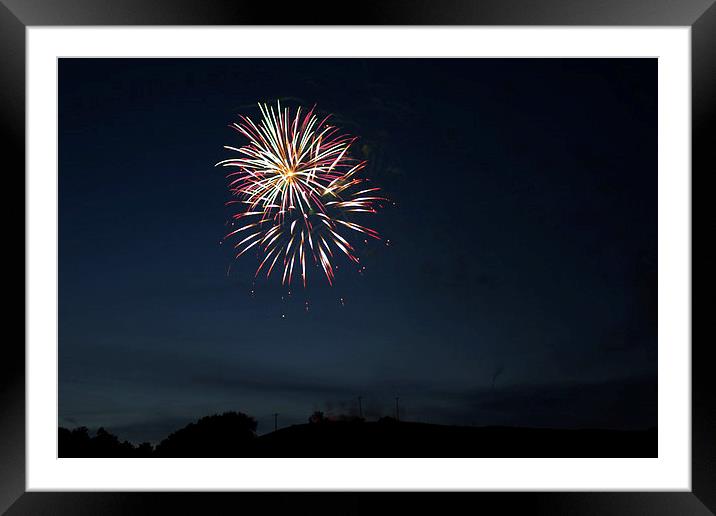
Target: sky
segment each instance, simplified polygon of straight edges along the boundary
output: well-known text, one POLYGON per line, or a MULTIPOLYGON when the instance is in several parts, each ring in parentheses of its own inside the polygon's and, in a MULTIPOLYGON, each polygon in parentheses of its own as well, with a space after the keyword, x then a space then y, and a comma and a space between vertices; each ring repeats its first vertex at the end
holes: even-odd
POLYGON ((256 417, 260 434, 273 430, 275 412, 280 426, 305 422, 315 409, 334 415, 358 413, 358 396, 367 419, 393 415, 397 396, 402 419, 447 424, 636 429, 656 427, 657 311, 657 63, 656 59, 59 59, 59 425, 108 428, 124 440, 154 442, 199 417, 233 409, 256 417), (351 149, 355 157, 369 161, 364 173, 394 202, 363 222, 377 229, 384 239, 357 246, 365 272, 340 259, 333 288, 311 267, 307 286, 282 287, 278 275, 252 283, 258 257, 247 254, 235 261, 230 245, 222 244, 229 216, 226 170, 213 165, 233 155, 222 146, 246 143, 229 125, 241 114, 258 117, 257 102, 277 102, 293 108, 315 106, 345 132, 360 137, 351 149))

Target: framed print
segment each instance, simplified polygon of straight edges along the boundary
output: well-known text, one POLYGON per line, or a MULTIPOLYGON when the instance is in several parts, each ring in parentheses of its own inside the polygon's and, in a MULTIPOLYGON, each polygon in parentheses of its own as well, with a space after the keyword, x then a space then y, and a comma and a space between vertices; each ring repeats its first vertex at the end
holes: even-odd
MULTIPOLYGON (((149 8, 126 4, 4 1, 1 7, 6 151, 25 178, 25 343, 8 339, 3 375, 2 499, 7 514, 156 513, 175 503, 179 512, 220 512, 222 504, 244 503, 263 491, 288 511, 300 504, 320 505, 327 490, 351 512, 367 512, 385 502, 375 491, 457 492, 486 508, 547 514, 709 514, 716 510, 713 383, 703 342, 692 338, 692 173, 712 161, 716 10, 711 1, 589 4, 585 2, 413 4, 394 2, 356 6, 353 20, 338 19, 330 7, 271 9, 239 3, 158 2, 149 8)), ((446 501, 419 494, 419 508, 438 510, 446 501)))

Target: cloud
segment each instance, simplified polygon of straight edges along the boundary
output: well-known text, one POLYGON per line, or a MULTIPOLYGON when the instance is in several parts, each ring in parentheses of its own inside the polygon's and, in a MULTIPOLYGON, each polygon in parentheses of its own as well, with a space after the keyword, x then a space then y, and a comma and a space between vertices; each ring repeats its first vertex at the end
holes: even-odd
POLYGON ((238 373, 234 376, 229 377, 220 375, 202 375, 193 377, 190 382, 194 385, 205 388, 212 388, 233 391, 259 391, 265 393, 287 393, 313 395, 322 397, 329 394, 336 395, 352 395, 356 393, 356 388, 348 385, 343 385, 306 378, 296 377, 289 377, 276 371, 264 371, 259 374, 238 373))
POLYGON ((452 400, 450 408, 442 409, 437 405, 427 406, 425 410, 440 413, 446 418, 471 424, 484 425, 506 425, 569 428, 586 428, 639 429, 657 426, 657 376, 641 376, 637 377, 613 379, 600 382, 571 382, 542 385, 523 384, 492 390, 486 389, 446 392, 441 397, 442 401, 452 400))

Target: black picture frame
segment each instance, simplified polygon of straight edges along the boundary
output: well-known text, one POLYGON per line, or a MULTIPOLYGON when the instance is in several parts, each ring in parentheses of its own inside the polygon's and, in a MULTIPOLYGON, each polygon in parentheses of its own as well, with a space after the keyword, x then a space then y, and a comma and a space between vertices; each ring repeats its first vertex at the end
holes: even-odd
MULTIPOLYGON (((0 104, 3 157, 5 181, 21 182, 24 200, 25 132, 25 29, 29 26, 96 25, 552 25, 690 26, 692 33, 692 178, 707 174, 707 166, 716 162, 716 148, 712 136, 716 131, 716 5, 713 0, 609 0, 485 0, 413 1, 409 0, 371 1, 348 6, 347 12, 328 2, 298 3, 274 3, 224 0, 23 0, 0 0, 0 104)), ((0 510, 12 514, 164 514, 169 512, 200 514, 219 513, 223 507, 243 507, 254 502, 268 510, 300 512, 324 509, 344 513, 371 513, 387 506, 384 493, 341 493, 330 503, 317 493, 50 493, 25 492, 25 352, 23 340, 6 333, 0 365, 0 510)), ((519 511, 541 514, 619 514, 682 515, 716 514, 716 386, 707 351, 711 343, 692 338, 692 488, 691 492, 549 493, 468 493, 451 495, 450 504, 467 504, 475 510, 510 514, 519 511)), ((410 506, 445 513, 445 496, 420 493, 401 501, 403 514, 410 506)), ((6 220, 18 215, 21 208, 5 208, 6 220)), ((8 268, 9 276, 20 276, 8 268)), ((9 263, 20 262, 19 255, 9 263)), ((26 257, 23 250, 23 271, 26 257)))

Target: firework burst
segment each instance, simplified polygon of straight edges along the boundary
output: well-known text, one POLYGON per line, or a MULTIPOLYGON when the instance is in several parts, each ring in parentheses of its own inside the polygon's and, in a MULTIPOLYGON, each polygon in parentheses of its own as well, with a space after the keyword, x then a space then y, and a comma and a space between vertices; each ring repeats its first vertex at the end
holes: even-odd
POLYGON ((356 138, 340 133, 339 129, 329 123, 329 117, 319 119, 312 109, 302 114, 300 106, 293 116, 288 108, 282 108, 278 102, 276 107, 259 104, 261 118, 256 124, 251 118, 244 116, 230 126, 249 141, 242 147, 224 146, 240 156, 221 161, 216 165, 236 169, 227 175, 229 190, 234 198, 226 204, 238 206, 240 210, 231 217, 238 226, 224 238, 235 238, 236 259, 253 248, 258 251, 260 262, 255 276, 264 272, 268 278, 275 269, 281 270, 282 283, 288 285, 299 274, 305 287, 307 280, 307 263, 318 263, 330 285, 334 279, 334 257, 342 253, 355 263, 359 262, 351 236, 359 233, 379 240, 377 231, 352 221, 356 214, 376 213, 378 205, 386 199, 379 194, 380 188, 367 186, 367 179, 357 177, 367 162, 352 158, 349 151, 356 138))

